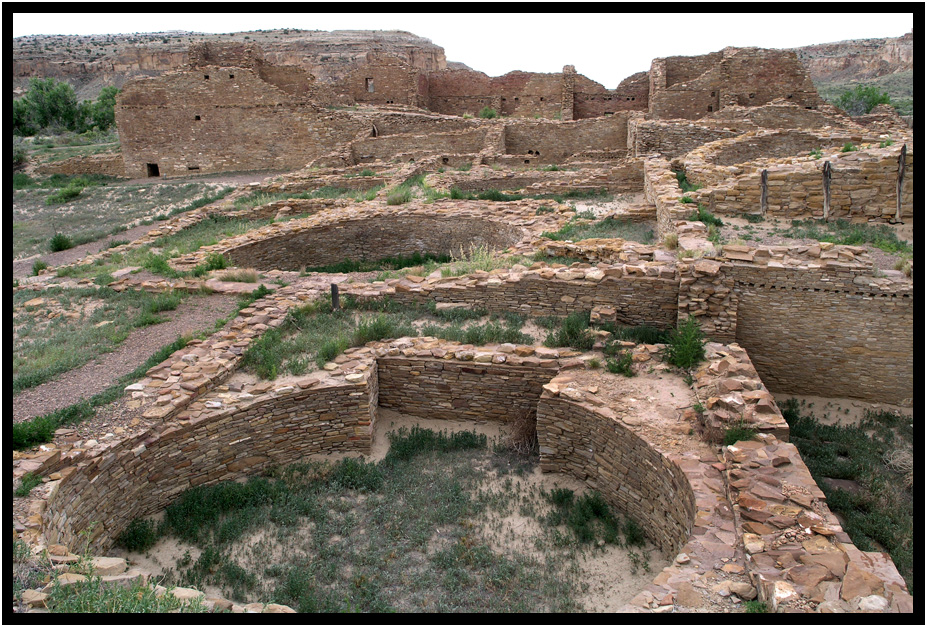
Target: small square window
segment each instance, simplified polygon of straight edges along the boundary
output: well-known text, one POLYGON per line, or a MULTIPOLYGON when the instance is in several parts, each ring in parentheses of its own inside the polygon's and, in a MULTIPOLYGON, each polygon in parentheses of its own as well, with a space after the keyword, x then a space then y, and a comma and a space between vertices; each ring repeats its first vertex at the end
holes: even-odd
POLYGON ((196 121, 200 121, 201 120, 201 116, 200 115, 196 115, 195 118, 196 121))
POLYGON ((204 75, 204 80, 208 80, 209 79, 209 75, 207 74, 208 75, 204 75))

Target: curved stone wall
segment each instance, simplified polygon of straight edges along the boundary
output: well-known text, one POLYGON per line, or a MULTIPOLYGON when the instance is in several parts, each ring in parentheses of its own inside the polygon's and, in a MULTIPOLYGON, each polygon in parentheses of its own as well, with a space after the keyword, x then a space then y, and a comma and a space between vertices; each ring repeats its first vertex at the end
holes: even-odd
POLYGON ((695 498, 684 471, 621 423, 610 409, 589 407, 546 391, 538 405, 538 437, 540 446, 542 470, 569 473, 600 492, 606 500, 640 524, 648 537, 668 556, 678 551, 689 538, 695 516, 695 498))
POLYGON ((260 269, 299 270, 304 267, 316 267, 334 264, 346 260, 376 260, 401 256, 408 257, 417 252, 438 255, 449 255, 469 250, 471 246, 486 246, 493 250, 508 248, 520 240, 525 233, 522 229, 491 220, 475 218, 454 218, 401 215, 395 215, 340 222, 262 240, 231 249, 226 254, 235 265, 260 269))

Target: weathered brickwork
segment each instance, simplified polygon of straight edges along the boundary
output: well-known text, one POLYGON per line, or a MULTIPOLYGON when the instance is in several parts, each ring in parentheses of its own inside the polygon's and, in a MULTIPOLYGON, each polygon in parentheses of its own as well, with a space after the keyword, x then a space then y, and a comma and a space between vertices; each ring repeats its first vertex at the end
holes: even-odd
POLYGON ((125 177, 125 166, 122 154, 105 154, 102 155, 79 156, 40 165, 34 170, 38 174, 45 175, 60 174, 67 175, 90 174, 101 174, 116 177, 125 177))
POLYGON ((570 400, 561 390, 557 397, 546 391, 537 407, 538 429, 541 456, 540 463, 543 470, 569 473, 599 492, 614 506, 627 513, 644 527, 649 538, 667 554, 675 553, 689 538, 695 516, 694 496, 685 475, 678 466, 622 424, 610 408, 587 408, 570 400))
POLYGON ((794 52, 753 48, 726 48, 722 51, 697 57, 672 57, 655 59, 651 65, 649 111, 652 117, 665 119, 669 118, 698 119, 727 105, 756 106, 765 104, 779 98, 784 98, 804 107, 816 108, 823 104, 806 72, 794 52))
POLYGON ((906 171, 900 199, 902 219, 913 217, 913 191, 907 173, 914 163, 914 148, 900 141, 883 148, 875 141, 857 136, 823 135, 797 131, 764 131, 709 143, 688 153, 682 160, 688 181, 704 186, 687 195, 713 212, 723 215, 754 213, 780 217, 857 218, 897 220, 899 160, 903 148, 905 152, 906 171), (843 152, 846 142, 861 147, 857 150, 843 152), (825 184, 829 192, 829 203, 825 217, 825 184), (821 157, 809 156, 811 150, 821 151, 821 157), (829 169, 829 179, 824 180, 825 163, 829 169), (764 171, 766 204, 763 208, 764 171))

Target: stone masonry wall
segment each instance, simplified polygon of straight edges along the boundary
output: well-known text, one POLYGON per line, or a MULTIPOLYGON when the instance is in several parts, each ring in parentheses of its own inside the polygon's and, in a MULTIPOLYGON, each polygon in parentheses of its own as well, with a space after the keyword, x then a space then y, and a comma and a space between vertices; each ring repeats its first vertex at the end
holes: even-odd
POLYGON ((257 474, 271 465, 290 464, 303 460, 309 455, 336 451, 369 453, 372 405, 376 405, 374 373, 360 382, 291 390, 280 397, 258 399, 249 405, 239 406, 206 420, 191 420, 186 426, 146 432, 109 450, 106 455, 95 458, 62 481, 47 522, 46 535, 52 542, 76 546, 81 532, 95 522, 105 522, 105 528, 95 528, 96 548, 108 549, 117 535, 134 519, 160 511, 186 489, 257 474))
POLYGON ((644 528, 646 534, 666 554, 673 554, 689 539, 695 514, 694 497, 685 473, 675 464, 621 423, 608 408, 588 408, 566 399, 561 391, 557 398, 545 391, 538 405, 538 436, 540 447, 540 464, 543 471, 565 472, 586 483, 619 510, 627 513, 644 528))
MULTIPOLYGON (((914 299, 910 293, 875 290, 845 292, 828 289, 826 282, 814 287, 798 287, 784 277, 779 280, 753 271, 748 277, 738 278, 737 341, 748 350, 759 373, 772 391, 845 397, 910 406, 914 395, 914 299)), ((734 271, 735 276, 747 273, 734 271)))
POLYGON ((345 260, 376 260, 402 256, 408 257, 417 252, 445 255, 458 253, 460 249, 468 250, 471 245, 484 245, 495 250, 509 247, 523 236, 520 229, 492 220, 431 218, 424 216, 396 216, 342 222, 247 244, 228 251, 227 256, 238 266, 266 269, 298 270, 303 267, 314 267, 335 264, 345 260))
POLYGON ((466 419, 478 422, 486 421, 511 422, 521 413, 534 411, 543 386, 558 373, 557 360, 526 356, 521 367, 502 364, 457 361, 434 358, 411 358, 396 356, 379 358, 379 406, 426 418, 451 419, 466 419))
POLYGON ((538 153, 540 163, 559 163, 575 153, 590 150, 627 150, 627 127, 628 113, 617 113, 612 116, 571 122, 525 121, 515 124, 508 124, 505 128, 505 150, 507 154, 526 154, 530 151, 538 153))
POLYGON ((429 153, 446 154, 476 154, 482 149, 486 134, 486 128, 477 128, 470 130, 431 133, 427 135, 411 135, 407 134, 372 137, 353 142, 352 151, 356 163, 380 160, 388 161, 397 155, 409 153, 414 154, 419 158, 429 153))
POLYGON ((260 79, 254 71, 243 68, 223 68, 211 66, 191 71, 174 72, 154 79, 136 80, 125 86, 117 101, 116 115, 125 163, 125 175, 132 177, 149 176, 146 164, 157 164, 160 175, 186 175, 191 169, 206 172, 237 170, 290 169, 303 166, 317 156, 331 151, 332 147, 351 140, 364 125, 361 121, 335 112, 322 113, 312 106, 260 79))
POLYGON ((114 154, 79 156, 59 161, 38 165, 35 170, 37 174, 47 175, 56 174, 72 175, 81 174, 101 174, 116 177, 125 177, 125 167, 123 154, 114 154))

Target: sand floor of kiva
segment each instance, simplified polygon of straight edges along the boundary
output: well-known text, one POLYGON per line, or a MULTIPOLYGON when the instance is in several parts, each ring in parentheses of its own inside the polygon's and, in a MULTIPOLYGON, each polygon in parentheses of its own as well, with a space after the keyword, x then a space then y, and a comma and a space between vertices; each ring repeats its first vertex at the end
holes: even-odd
MULTIPOLYGON (((585 484, 569 475, 557 473, 542 473, 536 463, 523 467, 523 472, 500 472, 484 460, 484 474, 479 485, 479 490, 510 495, 520 495, 521 506, 514 506, 504 513, 488 509, 475 521, 470 533, 497 553, 510 554, 514 552, 537 559, 543 565, 550 556, 549 531, 541 520, 552 507, 542 494, 558 488, 572 490, 577 496, 590 491, 585 484), (529 501, 534 503, 534 514, 526 513, 529 501), (546 533, 549 541, 543 546, 546 533)), ((604 544, 600 540, 579 551, 573 551, 574 561, 567 560, 570 548, 559 549, 557 563, 571 563, 575 580, 581 583, 574 597, 578 609, 590 612, 612 612, 617 610, 648 584, 669 562, 649 540, 642 546, 633 547, 604 544)), ((417 426, 437 431, 475 431, 488 436, 490 452, 496 442, 505 442, 508 428, 498 423, 462 420, 426 419, 380 408, 369 461, 382 461, 389 449, 389 433, 403 428, 408 429, 417 426)), ((157 575, 176 568, 181 559, 196 561, 202 552, 197 546, 169 537, 162 539, 147 553, 126 553, 114 548, 113 553, 127 557, 133 566, 157 575)), ((266 527, 238 540, 229 552, 243 562, 257 562, 256 555, 263 554, 268 563, 286 561, 287 549, 273 539, 277 536, 266 527)), ((427 552, 433 554, 448 542, 449 529, 436 528, 427 552)), ((228 591, 214 585, 204 585, 207 596, 226 596, 228 591)), ((401 611, 420 610, 401 601, 396 607, 401 611)), ((331 455, 323 458, 333 462, 347 455, 331 455)), ((246 599, 268 602, 272 599, 246 599)), ((563 534, 573 533, 564 527, 563 534)))

